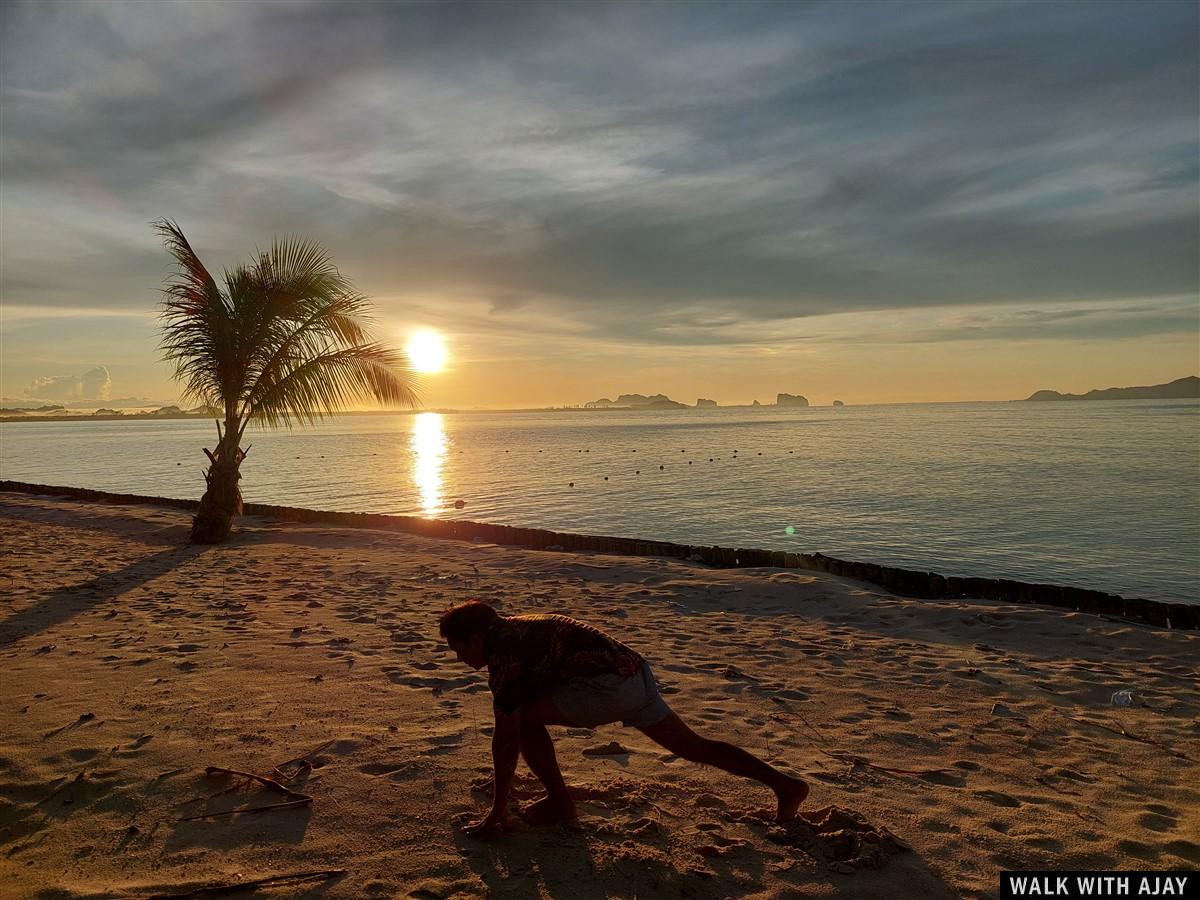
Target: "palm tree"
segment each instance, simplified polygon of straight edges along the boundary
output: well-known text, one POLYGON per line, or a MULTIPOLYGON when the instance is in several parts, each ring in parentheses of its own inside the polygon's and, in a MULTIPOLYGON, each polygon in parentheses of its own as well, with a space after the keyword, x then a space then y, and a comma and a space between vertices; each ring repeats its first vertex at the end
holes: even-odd
POLYGON ((208 455, 207 487, 193 522, 191 538, 194 543, 219 543, 229 535, 233 516, 241 514, 240 466, 250 448, 241 446, 246 426, 252 421, 268 427, 291 427, 294 422, 311 423, 357 399, 371 397, 390 405, 417 406, 414 377, 397 353, 371 340, 368 330, 370 303, 339 273, 319 244, 299 238, 280 239, 250 263, 224 272, 224 289, 218 286, 175 222, 163 218, 152 224, 179 267, 166 284, 160 318, 163 334, 160 346, 164 360, 172 362, 184 396, 219 410, 217 445, 208 455))

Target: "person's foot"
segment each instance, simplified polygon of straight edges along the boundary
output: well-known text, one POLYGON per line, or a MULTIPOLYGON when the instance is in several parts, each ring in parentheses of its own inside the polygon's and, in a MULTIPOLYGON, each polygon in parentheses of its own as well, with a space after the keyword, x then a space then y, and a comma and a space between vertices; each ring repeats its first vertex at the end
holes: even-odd
POLYGON ((530 825, 546 825, 574 821, 577 817, 575 803, 569 798, 556 798, 547 796, 519 808, 519 816, 530 825))
POLYGON ((776 822, 780 824, 785 824, 795 819, 799 808, 809 794, 809 787, 803 780, 786 775, 781 784, 774 789, 777 797, 778 803, 776 822))

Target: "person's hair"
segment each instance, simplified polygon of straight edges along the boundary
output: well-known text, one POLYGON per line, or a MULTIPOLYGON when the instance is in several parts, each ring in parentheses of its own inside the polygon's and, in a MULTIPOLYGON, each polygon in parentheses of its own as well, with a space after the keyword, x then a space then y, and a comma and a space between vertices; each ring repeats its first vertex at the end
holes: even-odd
POLYGON ((495 609, 485 603, 475 600, 470 600, 445 611, 441 616, 439 628, 441 636, 462 643, 467 641, 475 634, 483 635, 499 619, 499 615, 495 609))

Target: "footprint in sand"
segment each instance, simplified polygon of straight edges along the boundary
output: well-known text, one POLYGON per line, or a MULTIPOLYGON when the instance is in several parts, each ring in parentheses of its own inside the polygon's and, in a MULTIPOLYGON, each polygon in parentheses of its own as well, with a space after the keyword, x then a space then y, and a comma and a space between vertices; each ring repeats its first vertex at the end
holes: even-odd
POLYGON ((65 751, 60 755, 65 757, 76 763, 86 762, 96 757, 100 752, 98 748, 84 747, 79 748, 75 748, 65 751))
POLYGON ((426 739, 430 745, 420 751, 426 755, 438 755, 452 752, 458 748, 464 741, 466 734, 466 730, 439 735, 428 736, 426 739))
POLYGON ((988 789, 988 790, 974 791, 974 795, 985 801, 997 806, 1016 808, 1022 805, 1020 801, 1004 793, 988 789))
POLYGON ((634 752, 615 741, 610 741, 608 743, 583 749, 582 754, 586 756, 612 756, 627 755, 634 752))
POLYGON ((793 821, 784 826, 772 826, 766 836, 775 843, 797 848, 818 862, 824 862, 831 871, 848 874, 858 869, 874 869, 882 867, 896 853, 911 850, 910 846, 884 827, 872 825, 856 812, 838 807, 828 807, 821 809, 803 812, 793 821))
POLYGON ((624 829, 626 833, 638 835, 645 835, 662 831, 663 827, 657 820, 647 817, 641 817, 627 824, 624 829))
POLYGON ((772 701, 779 703, 790 701, 805 701, 809 699, 809 694, 802 690, 787 688, 770 691, 768 695, 772 701))
POLYGON ((1122 840, 1116 845, 1119 852, 1125 855, 1134 857, 1150 863, 1156 863, 1162 854, 1160 849, 1138 841, 1130 840, 1122 840))
POLYGON ((1138 816, 1137 821, 1138 825, 1151 831, 1164 832, 1174 830, 1178 825, 1178 814, 1169 808, 1158 805, 1147 807, 1147 811, 1138 816))
POLYGON ((426 677, 410 674, 403 670, 385 666, 383 670, 392 683, 401 684, 416 689, 430 688, 436 693, 453 690, 461 690, 467 693, 473 693, 479 690, 487 690, 487 686, 481 682, 478 676, 466 675, 459 677, 426 677))
POLYGON ((427 638, 422 633, 410 630, 404 631, 393 631, 391 634, 391 640, 395 643, 413 643, 422 642, 427 638))
POLYGON ((1193 866, 1200 866, 1200 845, 1194 842, 1186 840, 1174 840, 1163 845, 1163 849, 1168 853, 1173 855, 1185 861, 1193 866))
POLYGON ((158 648, 159 652, 164 654, 169 653, 193 653, 205 649, 205 645, 190 643, 179 643, 181 644, 167 645, 158 648))
POLYGON ((728 856, 751 846, 746 840, 728 838, 721 835, 713 835, 711 843, 704 844, 697 847, 697 851, 700 855, 711 858, 728 856))

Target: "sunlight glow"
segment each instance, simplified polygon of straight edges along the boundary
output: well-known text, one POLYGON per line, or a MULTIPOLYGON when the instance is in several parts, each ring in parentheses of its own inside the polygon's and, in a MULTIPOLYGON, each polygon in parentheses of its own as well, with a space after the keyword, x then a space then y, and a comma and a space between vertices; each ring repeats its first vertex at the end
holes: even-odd
POLYGON ((448 354, 443 337, 438 333, 430 329, 422 329, 412 334, 406 346, 406 352, 414 369, 420 373, 433 373, 441 371, 445 364, 448 354))
POLYGON ((439 413, 425 412, 414 416, 411 447, 416 458, 413 466, 414 480, 419 493, 424 514, 428 517, 437 517, 441 504, 442 481, 441 470, 447 449, 442 417, 439 413))

